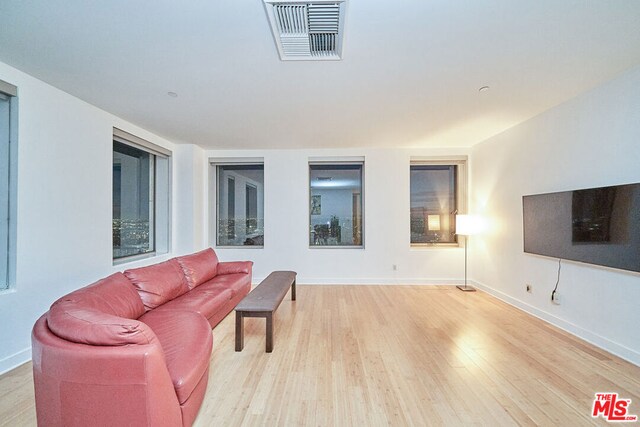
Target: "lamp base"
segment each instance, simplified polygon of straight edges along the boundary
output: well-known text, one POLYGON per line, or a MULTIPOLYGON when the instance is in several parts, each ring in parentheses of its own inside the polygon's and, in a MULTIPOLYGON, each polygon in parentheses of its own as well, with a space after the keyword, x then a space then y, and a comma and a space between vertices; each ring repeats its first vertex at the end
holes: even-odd
POLYGON ((476 289, 470 286, 464 285, 456 285, 457 288, 462 291, 467 292, 475 292, 476 290, 476 289))

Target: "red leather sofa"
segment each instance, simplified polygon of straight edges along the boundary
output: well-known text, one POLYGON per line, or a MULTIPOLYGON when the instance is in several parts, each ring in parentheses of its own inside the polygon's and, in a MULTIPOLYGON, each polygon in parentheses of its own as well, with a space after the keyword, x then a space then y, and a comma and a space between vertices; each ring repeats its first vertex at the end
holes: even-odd
POLYGON ((238 303, 251 289, 252 262, 220 262, 212 248, 197 253, 149 266, 114 274, 60 298, 35 324, 32 334, 32 347, 37 419, 39 426, 188 426, 192 424, 202 403, 208 380, 208 373, 213 340, 211 331, 238 303))

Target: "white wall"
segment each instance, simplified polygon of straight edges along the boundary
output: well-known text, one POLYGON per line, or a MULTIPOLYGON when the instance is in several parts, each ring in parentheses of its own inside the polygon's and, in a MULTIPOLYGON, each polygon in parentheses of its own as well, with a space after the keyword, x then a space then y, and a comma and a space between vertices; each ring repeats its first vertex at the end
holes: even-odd
POLYGON ((112 213, 112 130, 114 126, 172 150, 177 154, 173 160, 173 186, 183 191, 173 202, 173 240, 179 244, 181 252, 187 252, 202 244, 202 213, 201 190, 185 191, 192 186, 202 187, 202 149, 173 144, 0 62, 0 78, 17 86, 19 98, 18 157, 18 203, 16 284, 10 291, 0 293, 0 373, 30 358, 30 331, 37 318, 44 313, 55 299, 73 290, 88 284, 115 271, 168 259, 172 254, 127 265, 112 266, 112 213))
POLYGON ((172 246, 174 255, 181 255, 205 248, 206 244, 204 224, 205 208, 202 192, 205 184, 204 176, 206 169, 203 161, 204 151, 199 146, 190 144, 174 145, 173 156, 173 180, 172 197, 174 209, 174 215, 172 219, 172 246))
POLYGON ((640 182, 640 66, 605 84, 474 147, 472 155, 472 209, 485 216, 491 226, 484 235, 474 236, 470 250, 471 276, 482 287, 516 305, 635 363, 640 365, 640 274, 621 271, 563 260, 559 290, 561 306, 551 304, 550 295, 555 284, 558 264, 557 260, 523 253, 522 195, 640 182), (529 295, 525 290, 525 283, 533 284, 533 292, 529 295))
MULTIPOLYGON (((247 259, 254 261, 254 281, 258 281, 274 270, 286 269, 298 271, 298 283, 311 284, 442 283, 458 283, 464 275, 464 254, 461 248, 445 248, 411 249, 409 223, 409 166, 411 156, 465 155, 467 151, 462 149, 375 149, 301 150, 249 150, 245 151, 213 150, 206 152, 206 158, 264 158, 265 241, 264 248, 220 248, 216 250, 222 261, 247 259), (364 239, 365 249, 309 248, 309 173, 308 166, 310 158, 335 157, 364 157, 364 239), (398 266, 397 272, 392 269, 393 263, 398 266)), ((204 197, 214 200, 215 188, 211 174, 212 167, 208 166, 208 183, 204 197)), ((215 204, 210 202, 207 224, 210 228, 215 204)), ((214 230, 209 229, 207 236, 215 236, 214 230)), ((209 244, 215 245, 211 237, 209 244)))

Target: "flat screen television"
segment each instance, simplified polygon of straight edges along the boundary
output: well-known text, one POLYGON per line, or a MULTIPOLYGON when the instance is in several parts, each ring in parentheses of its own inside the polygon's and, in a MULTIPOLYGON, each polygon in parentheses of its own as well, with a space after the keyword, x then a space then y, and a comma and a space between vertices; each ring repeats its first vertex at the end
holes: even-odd
POLYGON ((598 265, 619 269, 640 272, 640 183, 534 195, 523 196, 524 252, 529 253, 598 265))

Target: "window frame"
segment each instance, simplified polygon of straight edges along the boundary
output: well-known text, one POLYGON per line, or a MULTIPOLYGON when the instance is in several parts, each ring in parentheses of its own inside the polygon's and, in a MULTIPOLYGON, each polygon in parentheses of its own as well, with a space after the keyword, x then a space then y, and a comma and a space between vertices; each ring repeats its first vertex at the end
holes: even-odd
MULTIPOLYGON (((250 197, 250 192, 255 195, 255 209, 256 223, 253 228, 257 229, 258 203, 258 187, 255 185, 249 183, 245 183, 245 233, 248 234, 251 228, 250 221, 251 210, 250 197)), ((264 178, 264 169, 263 171, 263 180, 264 178)))
MULTIPOLYGON (((264 158, 209 158, 210 172, 210 186, 213 187, 214 197, 213 196, 214 203, 210 204, 210 220, 210 245, 217 249, 264 249, 264 242, 266 239, 266 225, 265 221, 266 213, 265 209, 266 189, 265 163, 264 158), (263 214, 263 245, 220 245, 219 220, 220 203, 219 192, 219 183, 218 166, 262 166, 263 176, 263 204, 262 208, 263 214)), ((246 230, 246 217, 242 226, 246 230)), ((235 205, 234 207, 234 222, 235 220, 235 205)), ((238 183, 233 183, 236 188, 238 183)))
POLYGON ((18 91, 17 87, 0 79, 0 94, 8 104, 8 120, 9 126, 8 133, 7 148, 8 154, 6 158, 7 172, 7 186, 1 191, 6 191, 6 205, 1 207, 7 213, 7 223, 2 225, 6 227, 6 241, 0 243, 6 247, 6 259, 0 260, 4 264, 5 272, 4 277, 0 277, 0 293, 13 292, 16 284, 16 261, 17 227, 17 196, 18 142, 18 91))
MULTIPOLYGON (((118 265, 163 255, 171 251, 172 219, 171 213, 172 199, 172 151, 152 143, 120 129, 114 127, 112 139, 112 156, 115 151, 114 143, 119 143, 140 151, 150 154, 150 162, 153 173, 149 180, 150 192, 153 202, 149 215, 153 222, 149 229, 149 242, 153 249, 146 252, 119 257, 113 257, 114 240, 112 236, 112 259, 113 265, 118 265), (166 199, 159 192, 166 189, 166 199), (166 161, 166 165, 161 167, 160 162, 166 161), (160 242, 159 235, 164 235, 164 239, 160 242), (166 176, 166 182, 162 182, 166 176), (161 209, 167 211, 161 213, 161 209), (164 188, 159 188, 161 184, 164 188)), ((113 160, 112 162, 112 211, 113 207, 113 160)), ((113 219, 112 215, 111 226, 113 236, 113 219)))
POLYGON ((339 157, 337 158, 309 158, 307 168, 308 177, 307 182, 307 207, 308 211, 306 236, 309 249, 365 249, 365 171, 365 157, 339 157), (357 165, 361 166, 360 180, 361 188, 361 245, 312 245, 309 238, 312 217, 311 214, 311 198, 312 194, 311 183, 311 166, 316 166, 319 165, 333 166, 340 165, 357 165))
MULTIPOLYGON (((446 157, 411 157, 408 170, 409 174, 409 189, 411 184, 411 179, 410 175, 412 166, 456 166, 456 180, 455 184, 456 200, 456 214, 466 214, 468 209, 468 156, 448 156, 446 157)), ((409 245, 411 249, 432 248, 436 247, 443 248, 449 247, 456 248, 464 246, 463 239, 458 239, 457 234, 455 236, 456 242, 435 242, 415 243, 411 242, 411 214, 410 210, 411 202, 411 193, 409 190, 409 210, 408 215, 409 219, 408 234, 409 245)))

